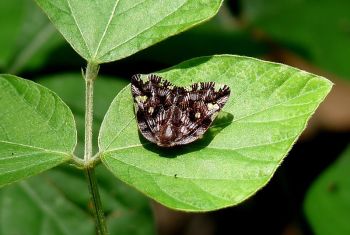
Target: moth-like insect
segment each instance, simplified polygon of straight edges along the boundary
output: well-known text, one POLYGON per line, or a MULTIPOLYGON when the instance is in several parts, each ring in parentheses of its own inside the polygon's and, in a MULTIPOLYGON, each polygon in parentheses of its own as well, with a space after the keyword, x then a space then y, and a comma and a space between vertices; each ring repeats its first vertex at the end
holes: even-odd
POLYGON ((216 90, 214 82, 205 82, 195 83, 187 88, 175 86, 166 80, 154 74, 149 75, 144 81, 139 74, 132 76, 131 83, 131 90, 134 101, 135 112, 139 129, 142 135, 148 140, 162 147, 169 147, 187 144, 199 139, 207 130, 227 101, 230 95, 230 88, 226 85, 216 90))

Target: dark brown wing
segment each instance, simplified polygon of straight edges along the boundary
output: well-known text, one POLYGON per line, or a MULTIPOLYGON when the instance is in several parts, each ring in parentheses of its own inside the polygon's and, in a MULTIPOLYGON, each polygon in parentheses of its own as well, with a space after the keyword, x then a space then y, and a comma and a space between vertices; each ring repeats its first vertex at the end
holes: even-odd
POLYGON ((191 90, 178 99, 178 105, 182 110, 179 127, 182 134, 181 138, 175 139, 176 145, 181 145, 190 143, 196 140, 202 136, 207 130, 210 126, 219 112, 227 101, 230 95, 230 91, 229 87, 225 85, 225 86, 217 91, 215 91, 215 82, 209 82, 205 83, 196 83, 191 86, 191 90))
POLYGON ((147 80, 143 81, 139 75, 134 75, 131 80, 131 91, 134 99, 136 116, 140 132, 142 133, 145 138, 154 143, 158 144, 157 135, 160 131, 161 127, 166 123, 169 117, 169 113, 168 111, 174 102, 174 96, 172 92, 172 84, 166 80, 162 80, 161 77, 152 74, 148 76, 147 80))
POLYGON ((146 81, 141 80, 140 75, 134 75, 131 81, 131 89, 135 104, 135 110, 138 124, 140 131, 146 139, 160 146, 168 147, 176 145, 183 145, 194 141, 202 136, 212 123, 218 113, 228 100, 230 93, 229 87, 225 86, 217 91, 215 91, 215 82, 194 83, 189 90, 181 87, 174 86, 169 82, 156 75, 149 75, 146 81))

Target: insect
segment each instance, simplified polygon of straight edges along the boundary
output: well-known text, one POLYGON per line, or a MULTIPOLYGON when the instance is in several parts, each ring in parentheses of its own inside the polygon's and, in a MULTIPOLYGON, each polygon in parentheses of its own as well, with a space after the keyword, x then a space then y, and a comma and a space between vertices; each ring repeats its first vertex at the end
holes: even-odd
POLYGON ((145 79, 141 79, 141 75, 137 74, 132 77, 131 82, 131 90, 134 101, 135 113, 139 129, 142 135, 148 140, 162 147, 169 147, 188 144, 202 137, 227 101, 230 95, 230 88, 226 85, 216 90, 214 82, 205 82, 195 83, 187 88, 175 86, 168 81, 156 75, 152 74, 145 79))

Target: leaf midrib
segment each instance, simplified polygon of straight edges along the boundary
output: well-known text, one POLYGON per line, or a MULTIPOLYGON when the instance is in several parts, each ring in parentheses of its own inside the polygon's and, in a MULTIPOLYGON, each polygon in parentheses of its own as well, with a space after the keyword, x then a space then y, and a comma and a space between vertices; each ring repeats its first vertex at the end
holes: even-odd
POLYGON ((70 2, 70 0, 66 0, 70 11, 72 17, 76 25, 81 36, 85 46, 89 55, 89 57, 91 56, 91 52, 89 47, 84 36, 83 32, 82 32, 80 27, 75 16, 72 8, 70 2))
POLYGON ((96 59, 96 57, 99 51, 100 46, 105 37, 105 36, 110 25, 112 20, 115 15, 114 15, 119 2, 120 2, 120 0, 116 0, 115 3, 115 4, 112 11, 108 21, 106 25, 103 33, 97 47, 95 51, 95 55, 94 53, 93 59, 96 59))
POLYGON ((19 146, 32 149, 39 150, 43 151, 44 152, 56 154, 71 156, 73 155, 73 153, 57 151, 58 150, 53 150, 47 149, 40 147, 28 145, 20 143, 13 142, 9 141, 0 140, 0 143, 8 144, 12 145, 19 146))

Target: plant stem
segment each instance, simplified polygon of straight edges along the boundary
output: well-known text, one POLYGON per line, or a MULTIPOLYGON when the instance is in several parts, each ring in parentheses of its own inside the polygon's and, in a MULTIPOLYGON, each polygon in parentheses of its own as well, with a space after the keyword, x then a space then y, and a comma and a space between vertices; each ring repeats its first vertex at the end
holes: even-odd
POLYGON ((108 233, 106 223, 99 193, 98 186, 96 178, 94 171, 94 165, 92 160, 93 152, 92 143, 93 129, 92 131, 93 123, 93 89, 94 81, 97 77, 98 72, 99 68, 98 64, 91 63, 89 62, 84 76, 85 78, 86 89, 85 110, 85 150, 84 154, 85 172, 87 178, 89 190, 91 198, 92 206, 92 210, 95 218, 95 222, 98 235, 107 235, 108 233))
POLYGON ((93 123, 93 101, 94 81, 97 77, 99 66, 96 64, 88 63, 85 75, 86 92, 85 95, 85 150, 84 159, 86 164, 92 157, 93 153, 92 147, 93 123))
POLYGON ((85 171, 87 179, 88 179, 89 190, 91 195, 92 208, 95 218, 95 223, 98 235, 107 235, 108 233, 104 214, 99 193, 98 186, 96 179, 95 173, 93 168, 87 167, 85 171))

